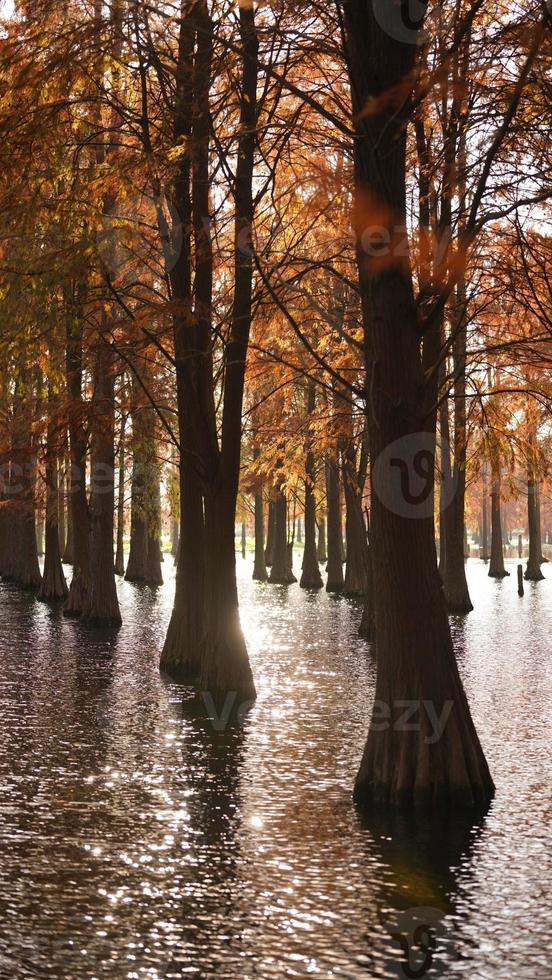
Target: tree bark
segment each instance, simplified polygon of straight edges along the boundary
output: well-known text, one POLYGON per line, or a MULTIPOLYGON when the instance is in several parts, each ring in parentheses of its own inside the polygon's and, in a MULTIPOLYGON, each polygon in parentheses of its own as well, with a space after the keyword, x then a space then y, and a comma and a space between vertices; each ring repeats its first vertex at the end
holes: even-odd
POLYGON ((367 576, 368 554, 366 534, 362 506, 362 489, 359 485, 355 451, 353 446, 350 442, 343 454, 343 480, 346 510, 345 530, 346 534, 346 549, 347 555, 343 595, 350 597, 362 597, 366 595, 367 589, 367 576))
POLYGON ((498 450, 492 449, 491 454, 491 550, 489 576, 493 578, 501 579, 510 575, 505 569, 504 560, 501 506, 501 468, 498 450))
POLYGON ((74 547, 73 575, 64 612, 66 616, 77 617, 81 615, 87 599, 90 575, 90 521, 86 485, 87 432, 85 426, 85 408, 82 395, 83 359, 83 324, 84 286, 80 283, 76 288, 74 297, 67 298, 66 319, 66 370, 68 401, 68 423, 70 443, 70 492, 69 501, 72 512, 74 547))
MULTIPOLYGON (((45 461, 46 495, 46 516, 45 559, 42 581, 38 594, 38 599, 47 603, 55 603, 67 598, 68 590, 62 567, 58 518, 61 499, 59 492, 58 482, 60 445, 57 436, 56 400, 52 390, 52 382, 50 382, 48 402, 48 420, 45 461)), ((62 470, 62 481, 64 476, 62 470)))
MULTIPOLYGON (((494 787, 471 717, 456 664, 436 556, 433 515, 414 518, 397 512, 386 501, 384 484, 381 497, 372 487, 371 544, 373 548, 377 662, 376 698, 370 730, 355 787, 355 799, 366 805, 487 806, 494 787), (428 704, 439 714, 448 711, 447 720, 435 741, 430 734, 428 704), (405 701, 419 706, 416 730, 400 723, 405 701), (387 720, 381 722, 381 708, 387 720)), ((373 466, 395 442, 425 431, 424 381, 420 353, 420 337, 409 261, 395 245, 403 242, 406 225, 406 136, 416 50, 416 30, 410 43, 401 43, 381 27, 371 0, 348 0, 344 5, 347 59, 353 95, 353 110, 357 137, 354 150, 356 185, 355 231, 364 319, 367 376, 371 379, 368 418, 373 466), (366 254, 362 238, 375 222, 381 226, 382 214, 391 240, 383 260, 366 254), (370 100, 370 113, 362 112, 370 100)))
POLYGON ((96 356, 92 413, 91 499, 90 506, 91 545, 90 552, 90 582, 82 613, 83 621, 99 626, 120 626, 122 622, 115 581, 114 554, 115 468, 115 450, 114 446, 115 426, 114 354, 101 336, 96 356))
POLYGON ((38 558, 35 511, 36 460, 32 429, 32 392, 30 386, 18 379, 15 389, 13 415, 13 429, 10 489, 13 534, 10 543, 10 557, 5 577, 13 580, 24 589, 31 591, 37 591, 41 584, 41 575, 38 558))
POLYGON ((538 476, 536 456, 537 437, 533 427, 529 433, 528 450, 528 525, 529 549, 527 566, 524 576, 526 580, 535 581, 540 581, 545 578, 541 570, 541 556, 542 548, 540 538, 540 521, 538 511, 538 476))
POLYGON ((342 524, 341 501, 339 470, 339 451, 336 449, 336 455, 328 454, 326 461, 327 519, 328 517, 327 527, 328 535, 327 546, 328 554, 326 591, 330 592, 339 593, 343 591, 344 585, 342 544, 342 524))
POLYGON ((239 8, 240 31, 243 51, 240 132, 235 185, 234 300, 229 336, 224 351, 224 387, 220 446, 217 431, 212 351, 212 310, 213 264, 209 217, 209 143, 211 127, 209 99, 212 63, 212 25, 206 3, 202 0, 182 17, 177 70, 174 136, 176 145, 192 140, 193 153, 183 153, 174 186, 175 202, 183 226, 183 243, 171 277, 172 295, 181 308, 174 320, 178 407, 181 457, 181 556, 178 569, 175 604, 160 666, 173 675, 190 678, 215 699, 233 692, 237 708, 255 698, 255 688, 240 623, 236 579, 235 526, 240 470, 241 436, 245 367, 251 326, 253 265, 251 243, 253 215, 253 172, 256 141, 258 44, 254 8, 239 8), (191 230, 194 237, 195 278, 193 296, 191 281, 191 230))
POLYGON ((270 584, 282 584, 286 585, 295 583, 297 580, 293 573, 290 560, 290 550, 288 546, 287 513, 287 502, 284 492, 278 487, 276 491, 274 506, 274 541, 273 560, 269 580, 270 584))
MULTIPOLYGON (((318 590, 324 586, 320 571, 316 535, 316 502, 315 495, 316 463, 314 454, 310 445, 307 450, 306 460, 305 499, 305 535, 302 572, 300 583, 301 588, 318 590)), ((314 382, 308 382, 307 407, 308 414, 312 415, 316 406, 316 398, 314 382)), ((325 531, 325 523, 321 518, 320 527, 323 522, 325 531)), ((320 548, 320 538, 318 545, 320 548)))
MULTIPOLYGON (((318 532, 317 553, 318 561, 322 563, 327 562, 326 526, 326 518, 321 514, 318 520, 318 532)), ((306 524, 306 514, 305 516, 305 526, 306 524)), ((305 537, 306 535, 306 525, 305 527, 305 537)))
POLYGON ((126 423, 127 419, 126 415, 122 410, 121 417, 119 444, 119 469, 118 484, 117 507, 117 534, 116 545, 115 574, 123 577, 125 573, 124 556, 125 489, 125 458, 126 452, 125 441, 126 423))

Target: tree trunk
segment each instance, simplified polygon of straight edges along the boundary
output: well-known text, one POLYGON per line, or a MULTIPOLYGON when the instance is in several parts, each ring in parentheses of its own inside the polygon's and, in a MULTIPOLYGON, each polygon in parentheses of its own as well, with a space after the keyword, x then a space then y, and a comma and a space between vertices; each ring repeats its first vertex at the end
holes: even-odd
POLYGON ((39 557, 44 557, 45 535, 44 505, 40 496, 37 500, 36 515, 37 553, 39 557))
POLYGON ((327 524, 328 538, 327 542, 328 558, 326 591, 338 593, 343 591, 344 583, 342 545, 342 525, 341 500, 338 458, 329 454, 326 460, 327 517, 327 524))
POLYGON ((528 560, 525 575, 525 580, 540 581, 545 578, 541 570, 541 543, 539 537, 538 498, 538 485, 534 460, 534 449, 535 441, 531 440, 528 476, 528 529, 529 545, 528 560))
POLYGON ((502 526, 501 509, 501 469, 498 451, 492 450, 491 455, 491 478, 492 482, 491 491, 491 550, 489 576, 499 579, 509 576, 509 572, 505 570, 504 559, 502 526))
MULTIPOLYGON (((253 580, 263 582, 267 582, 267 574, 264 535, 264 505, 262 487, 259 487, 256 491, 254 501, 254 520, 255 542, 255 554, 253 576, 253 580)), ((260 449, 255 442, 253 453, 255 461, 260 455, 260 449)))
MULTIPOLYGON (((326 521, 325 516, 320 515, 318 522, 318 533, 317 554, 318 560, 321 564, 327 562, 326 526, 326 521)), ((305 516, 305 538, 306 536, 306 514, 305 516)))
POLYGON ((179 545, 179 528, 178 521, 173 517, 171 517, 171 553, 172 557, 176 559, 178 555, 179 545))
POLYGON ((32 393, 29 386, 18 380, 14 397, 13 433, 10 488, 12 501, 10 510, 13 517, 13 534, 9 543, 11 554, 6 577, 10 578, 27 590, 32 591, 38 590, 41 584, 41 575, 38 558, 35 511, 36 460, 32 429, 32 393))
POLYGON ((65 459, 63 454, 59 457, 58 464, 58 471, 56 481, 58 488, 58 522, 59 548, 60 554, 64 554, 67 544, 66 521, 66 503, 65 482, 66 476, 64 463, 65 459))
POLYGON ((297 580, 292 571, 290 559, 290 550, 288 546, 287 513, 287 500, 282 490, 277 488, 274 504, 274 541, 273 560, 269 580, 270 584, 294 584, 297 580))
POLYGON ((70 499, 70 458, 68 454, 66 468, 65 491, 67 503, 67 530, 66 545, 62 557, 62 563, 69 565, 73 565, 74 559, 74 536, 72 510, 70 499))
MULTIPOLYGON (((38 595, 38 599, 47 603, 65 600, 68 594, 68 590, 62 567, 60 545, 60 536, 58 532, 58 515, 62 498, 59 493, 58 480, 59 469, 58 464, 60 448, 56 434, 57 420, 55 416, 56 403, 54 399, 50 381, 50 388, 48 400, 48 422, 45 461, 46 493, 46 527, 45 558, 42 582, 38 595)), ((62 481, 64 476, 62 471, 62 481)))
MULTIPOLYGON (((305 505, 305 536, 303 560, 300 587, 308 589, 321 589, 323 585, 322 577, 320 572, 316 538, 316 502, 315 495, 316 465, 314 452, 309 447, 306 458, 305 505)), ((315 411, 316 401, 314 382, 308 382, 307 409, 310 416, 315 411)), ((323 520, 322 518, 319 525, 322 526, 323 520)))
POLYGON ((374 641, 376 637, 375 614, 374 585, 374 576, 372 554, 372 548, 370 542, 369 519, 369 515, 367 510, 366 515, 367 539, 368 543, 367 554, 367 569, 366 592, 361 622, 359 630, 360 637, 370 641, 374 641))
MULTIPOLYGON (((132 425, 131 531, 130 536, 130 548, 125 577, 126 581, 137 583, 145 583, 147 574, 148 546, 147 511, 149 506, 148 495, 148 479, 149 457, 152 451, 148 422, 149 409, 146 405, 143 390, 133 374, 131 415, 132 425)), ((136 365, 134 371, 139 371, 136 365)))
POLYGON ((185 230, 183 244, 171 276, 172 295, 181 307, 174 320, 178 407, 181 454, 181 509, 181 549, 174 610, 160 666, 173 675, 190 677, 214 699, 232 694, 236 708, 247 705, 256 695, 239 618, 235 550, 235 523, 239 482, 245 369, 252 315, 252 287, 253 265, 251 243, 253 212, 253 172, 256 140, 257 42, 254 8, 239 8, 240 35, 244 52, 239 140, 235 185, 234 300, 229 338, 224 351, 224 390, 220 447, 217 431, 212 353, 212 309, 213 263, 209 221, 209 142, 211 127, 209 100, 212 54, 212 25, 206 3, 200 2, 181 22, 174 135, 177 146, 193 135, 192 192, 190 197, 190 157, 183 153, 175 183, 175 201, 185 230), (190 229, 195 237, 195 304, 192 308, 190 229), (197 46, 191 71, 191 53, 197 46))
POLYGON ((274 559, 276 510, 275 501, 271 498, 269 502, 267 528, 267 535, 265 553, 265 565, 270 568, 272 566, 274 559))
POLYGON ((119 448, 119 469, 118 486, 117 509, 117 534, 116 545, 115 574, 119 576, 124 576, 125 572, 124 559, 124 529, 125 507, 125 445, 126 415, 122 411, 121 418, 119 448))
POLYGON ((114 362, 112 349, 100 338, 95 363, 92 427, 91 487, 90 519, 91 533, 90 566, 90 581, 82 616, 83 621, 99 626, 120 626, 122 622, 116 589, 114 561, 115 459, 114 439, 115 433, 114 362))
POLYGON ((346 533, 346 549, 347 555, 343 595, 350 597, 364 597, 367 592, 367 572, 368 554, 366 532, 362 508, 362 489, 358 484, 358 477, 354 447, 349 445, 343 455, 343 480, 346 509, 345 529, 346 533))
MULTIPOLYGON (((473 724, 455 660, 447 614, 437 566, 433 516, 408 517, 392 508, 383 482, 380 495, 372 488, 371 533, 374 573, 377 646, 377 682, 372 722, 355 787, 358 802, 374 805, 451 805, 486 806, 493 793, 493 783, 473 724), (402 725, 405 702, 416 707, 418 725, 402 725), (445 722, 437 734, 430 728, 434 710, 445 722)), ((349 0, 344 4, 347 56, 354 102, 356 195, 355 226, 364 321, 367 376, 370 380, 370 407, 368 413, 372 464, 384 467, 391 445, 394 453, 425 429, 424 384, 420 352, 420 337, 410 266, 401 249, 396 255, 394 245, 403 243, 406 224, 406 133, 418 33, 412 26, 410 43, 399 42, 380 23, 371 0, 349 0), (383 260, 365 255, 363 236, 377 220, 379 226, 384 221, 391 240, 383 260), (370 101, 371 113, 362 111, 370 101)))
POLYGON ((483 473, 483 485, 482 508, 482 557, 484 562, 489 561, 488 532, 488 515, 487 496, 488 492, 486 467, 483 473))
POLYGON ((163 585, 163 578, 161 566, 162 561, 161 544, 161 507, 160 484, 154 459, 148 471, 149 478, 148 497, 147 542, 147 557, 145 573, 145 582, 152 587, 163 585))
POLYGON ((68 299, 66 313, 66 368, 68 399, 68 422, 70 441, 70 491, 69 502, 72 512, 74 547, 73 575, 64 612, 66 616, 79 617, 85 606, 88 593, 90 573, 90 524, 86 485, 86 460, 87 434, 85 426, 85 408, 82 395, 83 351, 83 320, 84 286, 78 285, 75 298, 68 299))

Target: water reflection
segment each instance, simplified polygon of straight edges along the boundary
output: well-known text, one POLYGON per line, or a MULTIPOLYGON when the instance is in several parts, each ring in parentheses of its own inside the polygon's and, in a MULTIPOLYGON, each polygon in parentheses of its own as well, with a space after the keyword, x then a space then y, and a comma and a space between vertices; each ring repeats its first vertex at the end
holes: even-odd
POLYGON ((242 566, 242 616, 260 696, 242 725, 212 726, 204 703, 158 674, 158 658, 171 606, 173 580, 155 592, 120 583, 124 627, 116 634, 99 634, 68 621, 10 586, 0 585, 0 723, 4 737, 0 743, 0 977, 114 977, 391 977, 412 975, 498 978, 546 976, 547 918, 543 884, 552 864, 546 829, 551 768, 546 742, 552 690, 547 664, 552 613, 552 589, 547 580, 518 600, 513 579, 493 583, 478 562, 467 566, 477 611, 453 624, 461 670, 498 791, 489 813, 478 826, 408 821, 367 822, 352 805, 351 788, 364 742, 375 676, 370 648, 356 636, 361 608, 342 598, 252 583, 250 563, 242 566))

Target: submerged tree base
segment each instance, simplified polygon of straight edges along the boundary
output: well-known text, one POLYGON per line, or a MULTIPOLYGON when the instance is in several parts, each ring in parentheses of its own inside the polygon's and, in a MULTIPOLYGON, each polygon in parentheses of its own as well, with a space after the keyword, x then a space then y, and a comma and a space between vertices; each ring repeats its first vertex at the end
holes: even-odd
POLYGON ((492 578, 498 579, 502 579, 510 576, 510 572, 507 571, 503 568, 499 570, 494 570, 491 564, 488 575, 492 578))
POLYGON ((221 703, 227 707, 229 698, 234 705, 234 711, 239 711, 241 707, 254 701, 257 696, 245 643, 237 612, 234 621, 222 631, 213 630, 205 637, 200 637, 197 629, 192 633, 185 612, 174 610, 161 656, 160 670, 179 683, 194 685, 217 705, 221 703))

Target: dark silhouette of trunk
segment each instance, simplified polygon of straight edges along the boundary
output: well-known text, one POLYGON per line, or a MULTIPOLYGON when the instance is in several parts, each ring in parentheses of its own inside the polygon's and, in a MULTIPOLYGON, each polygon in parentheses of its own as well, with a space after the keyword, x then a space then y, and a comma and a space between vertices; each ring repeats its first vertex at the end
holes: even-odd
POLYGON ((540 520, 538 510, 538 472, 536 455, 537 439, 535 430, 532 428, 529 435, 528 448, 528 538, 528 560, 525 575, 525 580, 540 581, 545 579, 541 569, 542 548, 540 538, 540 520))
POLYGON ((445 563, 441 570, 448 611, 458 614, 468 613, 473 609, 467 583, 465 565, 465 508, 467 441, 466 397, 465 392, 467 328, 465 312, 466 306, 466 294, 465 285, 462 281, 457 288, 457 297, 455 331, 453 347, 455 379, 454 386, 454 452, 453 479, 455 491, 451 501, 442 515, 443 527, 446 536, 445 551, 445 563))
POLYGON ((366 533, 362 506, 362 494, 365 472, 360 475, 357 469, 356 455, 353 444, 349 442, 343 453, 343 481, 346 510, 345 530, 346 534, 346 549, 347 555, 343 595, 350 597, 361 597, 366 595, 367 589, 367 575, 368 553, 366 533))
POLYGON ((91 541, 90 554, 90 582, 82 614, 83 621, 100 626, 120 626, 122 622, 115 583, 114 554, 115 470, 115 405, 114 382, 114 354, 100 336, 96 357, 94 375, 94 392, 92 408, 91 487, 90 514, 91 541))
MULTIPOLYGON (((325 516, 320 515, 318 522, 318 532, 317 553, 318 561, 322 563, 327 562, 326 526, 326 521, 325 516)), ((306 514, 305 516, 305 538, 306 536, 306 514)))
POLYGON ((90 569, 90 524, 86 485, 86 467, 87 433, 85 426, 85 408, 82 395, 83 355, 83 311, 85 288, 80 284, 75 287, 74 297, 67 297, 66 322, 66 370, 68 401, 68 422, 71 460, 69 505, 72 511, 74 546, 73 576, 64 610, 66 616, 80 616, 85 605, 89 587, 90 569))
POLYGON ((488 493, 487 480, 487 475, 486 466, 484 466, 483 473, 483 484, 482 507, 482 557, 484 562, 489 561, 488 528, 488 512, 487 497, 488 493))
POLYGON ((44 556, 45 536, 45 522, 44 503, 41 497, 37 498, 36 517, 37 552, 39 558, 44 556))
POLYGON ((59 456, 58 465, 58 471, 56 480, 58 488, 58 522, 59 548, 60 554, 64 554, 67 544, 66 517, 66 503, 65 480, 66 476, 65 469, 65 458, 63 454, 59 456))
POLYGON ((267 567, 271 567, 274 559, 275 527, 276 513, 275 501, 271 498, 269 501, 267 527, 267 535, 265 553, 265 563, 267 567))
MULTIPOLYGON (((320 572, 316 536, 316 502, 315 495, 316 465, 314 453, 309 445, 306 456, 305 503, 305 539, 300 587, 310 589, 319 589, 323 587, 323 580, 320 572)), ((307 400, 307 409, 309 416, 314 412, 316 405, 316 395, 314 382, 310 381, 308 385, 307 400)), ((325 531, 325 522, 321 518, 320 525, 324 524, 325 531)), ((325 533, 324 535, 324 552, 325 550, 325 533)), ((320 548, 320 538, 318 545, 320 548)))
POLYGON ((544 555, 542 549, 542 542, 541 509, 541 496, 540 483, 537 481, 536 492, 536 503, 537 525, 537 539, 540 555, 540 564, 547 563, 548 559, 544 555))
MULTIPOLYGON (((5 577, 11 579, 28 591, 35 591, 41 586, 41 576, 38 557, 35 511, 36 459, 32 428, 32 405, 33 395, 30 382, 17 380, 13 402, 13 417, 10 483, 10 503, 7 520, 10 531, 8 542, 8 554, 5 577)), ((25 375, 31 374, 27 369, 25 375)))
MULTIPOLYGON (((59 494, 58 479, 59 468, 58 463, 60 448, 57 432, 58 420, 56 416, 57 401, 52 390, 52 383, 50 382, 48 401, 48 420, 45 459, 46 497, 46 516, 45 559, 42 581, 38 595, 38 599, 47 603, 65 600, 68 594, 68 590, 62 567, 60 545, 60 536, 58 532, 58 518, 60 506, 63 501, 59 494)), ((65 476, 62 471, 62 481, 65 476)))
POLYGON ((297 523, 297 537, 296 539, 298 544, 302 544, 303 542, 302 526, 302 522, 301 518, 298 518, 297 523))
POLYGON ((176 559, 178 555, 179 545, 179 528, 178 521, 173 517, 171 517, 170 527, 171 529, 171 553, 172 557, 176 559))
POLYGON ((67 505, 67 528, 66 545, 62 557, 63 564, 72 565, 74 560, 74 536, 72 510, 70 500, 70 458, 68 455, 67 460, 66 469, 65 490, 67 505))
MULTIPOLYGON (((258 487, 255 494, 254 503, 255 556, 253 575, 253 580, 264 582, 267 580, 266 558, 265 553, 264 530, 264 505, 262 487, 258 487)), ((256 461, 260 455, 260 450, 258 445, 254 443, 253 455, 256 461)))
POLYGON ((124 576, 125 572, 124 559, 124 535, 125 505, 125 450, 126 414, 122 412, 121 417, 119 447, 119 469, 118 486, 117 509, 117 533, 115 567, 115 574, 119 576, 124 576))
POLYGON ((246 523, 242 521, 241 530, 241 553, 244 560, 246 559, 247 551, 247 530, 246 523))
POLYGON ((148 507, 147 530, 147 557, 145 575, 145 582, 152 587, 163 585, 163 577, 161 567, 162 560, 161 543, 161 508, 160 485, 154 458, 148 472, 149 477, 148 484, 148 507))
POLYGON ((504 562, 503 539, 501 508, 501 468, 498 450, 493 448, 491 452, 491 548, 489 576, 494 578, 501 579, 509 575, 505 568, 504 562))
POLYGON ((292 571, 290 549, 288 545, 287 508, 287 501, 285 495, 281 489, 277 487, 274 503, 274 527, 273 558, 269 580, 270 584, 294 584, 297 580, 292 571))
POLYGON ((359 632, 361 637, 370 641, 374 641, 376 632, 375 619, 374 584, 374 575, 372 559, 372 550, 370 542, 370 524, 368 511, 366 511, 366 526, 368 547, 367 550, 367 569, 366 592, 359 632))
MULTIPOLYGON (((493 792, 493 785, 471 716, 456 664, 437 563, 433 515, 414 519, 391 510, 373 488, 371 514, 377 654, 377 680, 373 718, 355 787, 356 801, 373 805, 449 805, 486 806, 493 792), (396 707, 406 701, 419 706, 416 729, 400 724, 396 707), (431 739, 428 705, 447 720, 436 739, 431 739), (381 706, 388 721, 382 724, 381 706)), ((354 216, 365 333, 366 366, 371 385, 368 418, 372 465, 396 441, 425 430, 426 414, 421 394, 424 384, 420 352, 420 335, 410 266, 401 249, 396 255, 394 245, 403 243, 406 224, 406 128, 411 110, 409 97, 417 48, 414 27, 410 44, 398 41, 380 25, 371 0, 346 0, 344 5, 347 63, 350 71, 356 139, 354 148, 357 206, 354 216), (374 221, 374 212, 380 225, 383 214, 391 242, 383 260, 365 254, 362 237, 374 221), (372 111, 363 112, 369 102, 372 111)))
POLYGON ((147 574, 148 544, 147 511, 149 506, 148 495, 148 472, 150 465, 150 456, 152 452, 151 435, 149 428, 149 411, 143 389, 135 375, 139 369, 135 364, 135 371, 133 375, 131 415, 132 425, 131 529, 130 538, 130 548, 125 577, 126 581, 137 583, 145 583, 147 574))
POLYGON ((339 469, 339 454, 337 449, 336 455, 329 454, 326 459, 327 523, 328 538, 327 542, 328 558, 326 591, 338 593, 343 591, 344 584, 342 544, 342 523, 341 500, 339 469))
POLYGON ((265 557, 264 534, 264 507, 262 491, 258 491, 255 495, 254 505, 255 511, 255 557, 253 575, 253 580, 265 582, 267 579, 267 573, 265 557))
POLYGON ((182 16, 177 67, 174 129, 175 145, 193 144, 193 152, 182 154, 174 186, 174 201, 182 221, 183 239, 178 259, 171 271, 172 294, 180 310, 173 316, 181 458, 181 554, 178 569, 174 609, 161 659, 161 667, 174 676, 185 677, 216 698, 233 693, 236 709, 250 702, 256 694, 240 623, 236 579, 235 526, 240 470, 242 416, 246 360, 251 326, 253 266, 251 243, 253 216, 253 175, 256 139, 258 49, 254 7, 239 9, 240 36, 243 50, 240 128, 235 181, 234 300, 229 335, 224 351, 222 422, 220 444, 217 432, 214 367, 212 360, 212 305, 213 263, 209 219, 209 143, 211 127, 209 98, 212 62, 212 25, 206 3, 202 0, 182 16), (193 295, 191 269, 193 231, 195 272, 193 295))

